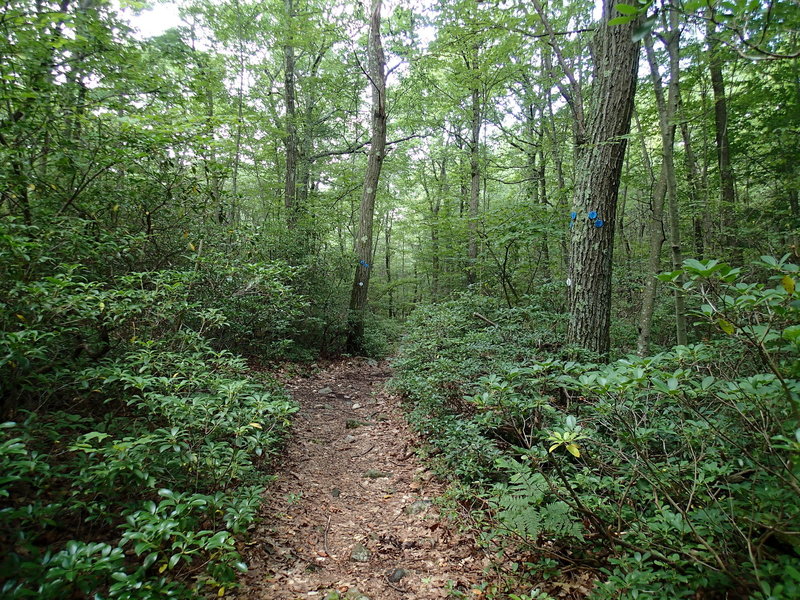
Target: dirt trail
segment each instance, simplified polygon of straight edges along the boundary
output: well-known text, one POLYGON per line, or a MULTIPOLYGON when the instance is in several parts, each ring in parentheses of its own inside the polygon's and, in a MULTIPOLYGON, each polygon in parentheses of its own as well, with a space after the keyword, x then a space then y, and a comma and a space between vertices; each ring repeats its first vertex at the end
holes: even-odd
POLYGON ((386 365, 362 358, 333 362, 311 377, 292 379, 287 386, 301 406, 279 475, 267 492, 262 521, 250 539, 245 557, 250 567, 236 596, 242 600, 319 599, 393 600, 406 599, 430 600, 452 597, 448 591, 451 586, 473 598, 472 588, 481 581, 485 558, 475 548, 472 539, 455 531, 439 514, 432 502, 444 489, 411 453, 415 439, 403 419, 398 398, 382 389, 391 372, 386 365))

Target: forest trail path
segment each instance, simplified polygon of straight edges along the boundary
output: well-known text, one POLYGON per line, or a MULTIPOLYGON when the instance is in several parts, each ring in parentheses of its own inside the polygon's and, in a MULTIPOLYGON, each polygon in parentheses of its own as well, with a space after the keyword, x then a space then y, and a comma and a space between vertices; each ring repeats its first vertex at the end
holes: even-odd
POLYGON ((333 362, 308 378, 298 377, 289 381, 288 388, 301 405, 277 480, 267 488, 262 522, 253 533, 244 556, 250 567, 236 596, 243 600, 347 599, 358 600, 433 600, 451 597, 447 586, 454 586, 468 597, 478 597, 472 587, 484 578, 482 571, 487 562, 470 537, 453 530, 430 501, 443 493, 445 486, 420 464, 412 450, 416 439, 403 418, 399 398, 383 389, 391 373, 387 365, 359 358, 333 362))

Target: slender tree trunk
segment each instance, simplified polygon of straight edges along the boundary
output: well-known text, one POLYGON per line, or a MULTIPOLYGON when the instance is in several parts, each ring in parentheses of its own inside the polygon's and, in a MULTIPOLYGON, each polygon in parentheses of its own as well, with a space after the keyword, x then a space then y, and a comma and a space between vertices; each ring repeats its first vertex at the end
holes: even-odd
MULTIPOLYGON (((314 110, 318 101, 318 94, 314 87, 306 94, 303 127, 303 135, 300 140, 297 152, 297 181, 296 200, 298 208, 302 209, 307 206, 308 197, 312 187, 311 181, 312 169, 312 155, 315 131, 314 110)), ((318 77, 320 66, 325 55, 331 46, 328 42, 323 41, 311 67, 308 78, 313 81, 318 77)))
POLYGON ((658 280, 655 276, 661 269, 661 251, 666 237, 664 232, 663 211, 666 192, 666 174, 663 166, 653 194, 652 208, 648 269, 646 273, 642 299, 642 308, 639 321, 639 330, 637 342, 637 352, 638 356, 644 356, 648 353, 652 326, 652 321, 657 293, 658 280))
POLYGON ((709 50, 709 71, 714 101, 715 137, 720 187, 721 208, 720 223, 722 227, 722 237, 726 247, 733 251, 732 259, 742 265, 742 250, 738 241, 733 233, 735 200, 735 184, 734 173, 731 165, 728 129, 728 120, 727 105, 719 42, 715 35, 715 24, 708 20, 707 31, 707 42, 709 50))
MULTIPOLYGON (((683 265, 676 170, 674 164, 674 144, 676 128, 676 120, 680 95, 680 28, 677 11, 671 10, 668 14, 670 32, 664 42, 669 57, 670 79, 665 116, 661 120, 662 138, 670 222, 670 245, 673 271, 680 269, 683 265)), ((688 344, 685 297, 682 287, 674 290, 674 300, 676 339, 678 345, 688 344)), ((680 283, 684 282, 682 277, 680 283)))
POLYGON ((611 291, 612 259, 617 200, 621 173, 630 125, 637 80, 639 44, 632 41, 632 34, 638 22, 610 27, 608 23, 614 4, 613 0, 603 0, 603 15, 595 41, 597 65, 593 108, 590 121, 587 125, 585 141, 579 145, 579 159, 577 164, 573 210, 576 214, 572 227, 568 295, 570 316, 567 339, 569 343, 578 345, 604 356, 608 354, 610 347, 611 291))
POLYGON ((707 253, 707 234, 705 226, 706 219, 705 215, 708 211, 707 195, 701 185, 701 181, 688 124, 683 118, 680 124, 681 133, 684 149, 684 160, 689 200, 693 210, 693 229, 695 253, 698 258, 704 258, 707 253))
POLYGON ((243 106, 245 61, 244 44, 244 35, 242 29, 242 20, 241 7, 237 1, 236 6, 236 16, 237 30, 239 39, 238 52, 238 59, 239 65, 237 97, 237 117, 235 135, 235 151, 233 163, 232 178, 232 202, 230 219, 234 222, 239 221, 239 170, 241 158, 242 135, 243 125, 243 106))
MULTIPOLYGON (((674 165, 674 143, 676 128, 675 118, 677 113, 679 74, 678 53, 679 29, 671 27, 665 42, 670 58, 670 80, 667 99, 665 98, 661 76, 651 34, 645 37, 646 55, 650 68, 656 104, 658 110, 662 144, 662 159, 661 174, 653 198, 653 212, 651 226, 650 254, 645 284, 637 345, 637 351, 640 356, 646 355, 649 349, 652 318, 658 286, 656 276, 660 270, 660 255, 665 237, 664 233, 663 212, 665 196, 669 197, 670 236, 674 270, 682 265, 677 200, 677 183, 674 165)), ((684 301, 682 293, 675 291, 676 336, 678 344, 686 344, 686 325, 684 301)))
POLYGON ((386 217, 386 225, 384 229, 385 247, 385 262, 386 280, 388 288, 388 314, 389 318, 394 318, 394 295, 392 285, 391 256, 391 236, 393 224, 393 215, 391 210, 388 210, 386 217))
POLYGON ((287 26, 287 40, 284 46, 284 67, 285 131, 284 135, 285 157, 284 204, 286 214, 287 226, 294 229, 298 219, 298 213, 296 185, 298 156, 297 158, 296 111, 295 76, 295 59, 293 34, 294 22, 294 7, 293 0, 284 0, 287 26))
MULTIPOLYGON (((555 205, 556 215, 566 215, 567 211, 566 186, 561 149, 561 144, 557 134, 552 98, 550 94, 546 94, 547 98, 549 118, 551 126, 549 130, 550 142, 552 150, 553 163, 555 171, 557 188, 555 205)), ((569 263, 569 250, 568 237, 565 233, 559 236, 559 243, 561 250, 562 272, 567 271, 569 263)))
MULTIPOLYGON (((441 269, 440 252, 440 223, 441 199, 448 191, 446 163, 447 159, 445 155, 442 159, 437 188, 438 192, 435 197, 429 199, 431 214, 431 239, 432 265, 432 299, 435 303, 439 298, 440 292, 440 273, 441 269)), ((436 165, 434 162, 433 168, 435 171, 436 165)))
POLYGON ((477 280, 478 236, 478 222, 480 190, 479 148, 481 124, 480 97, 479 91, 476 86, 471 93, 472 104, 470 150, 470 195, 468 219, 468 229, 469 233, 468 248, 467 285, 475 284, 477 280))
MULTIPOLYGON (((549 212, 549 204, 548 191, 546 185, 546 166, 544 148, 544 132, 541 128, 538 136, 539 148, 539 157, 538 182, 540 204, 549 212)), ((546 282, 553 282, 553 272, 551 263, 550 242, 548 231, 545 228, 542 234, 542 260, 544 267, 543 275, 546 282)))
MULTIPOLYGON (((212 206, 212 209, 215 213, 215 219, 218 224, 224 224, 226 217, 226 212, 222 195, 223 179, 217 161, 216 147, 213 143, 209 145, 209 153, 208 157, 204 162, 204 169, 212 206)), ((206 128, 209 139, 213 140, 215 136, 215 100, 212 88, 209 84, 206 91, 205 98, 207 115, 206 124, 206 128)), ((201 67, 205 75, 208 76, 204 67, 201 67)))
POLYGON ((364 186, 360 205, 358 230, 355 242, 355 254, 359 262, 355 269, 355 275, 351 293, 347 348, 348 352, 357 353, 363 348, 364 323, 371 269, 372 253, 372 235, 375 201, 386 144, 386 90, 385 57, 381 37, 381 0, 372 0, 368 49, 368 64, 369 78, 372 90, 372 109, 371 140, 364 186))

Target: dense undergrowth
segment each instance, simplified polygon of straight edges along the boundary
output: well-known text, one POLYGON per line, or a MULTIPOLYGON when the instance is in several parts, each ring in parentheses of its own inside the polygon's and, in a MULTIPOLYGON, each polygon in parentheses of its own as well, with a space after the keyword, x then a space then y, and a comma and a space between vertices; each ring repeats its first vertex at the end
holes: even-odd
POLYGON ((7 272, 1 284, 0 368, 4 421, 0 428, 0 590, 2 598, 192 598, 222 592, 235 581, 236 571, 244 569, 235 537, 254 523, 269 459, 277 450, 295 407, 281 388, 266 376, 250 373, 244 359, 225 348, 248 351, 258 344, 260 358, 291 354, 297 342, 290 336, 307 303, 292 283, 295 269, 283 263, 189 251, 168 266, 135 272, 130 268, 156 258, 146 236, 103 233, 89 222, 68 218, 40 229, 8 219, 0 221, 0 260, 7 272))
MULTIPOLYGON (((516 562, 503 565, 518 581, 516 590, 548 579, 564 581, 565 572, 589 572, 595 580, 591 598, 797 598, 800 594, 800 427, 798 407, 800 388, 800 295, 795 287, 796 265, 766 257, 748 275, 715 261, 687 261, 683 273, 689 280, 684 286, 695 309, 695 333, 699 342, 643 358, 627 357, 603 365, 560 345, 564 317, 542 311, 502 308, 490 299, 469 297, 416 310, 396 366, 395 386, 407 396, 412 423, 428 437, 435 464, 459 481, 458 497, 481 527, 484 539, 501 553, 511 549, 516 562)), ((517 593, 513 598, 545 598, 544 592, 517 593)), ((678 272, 662 276, 667 281, 678 281, 678 272)))

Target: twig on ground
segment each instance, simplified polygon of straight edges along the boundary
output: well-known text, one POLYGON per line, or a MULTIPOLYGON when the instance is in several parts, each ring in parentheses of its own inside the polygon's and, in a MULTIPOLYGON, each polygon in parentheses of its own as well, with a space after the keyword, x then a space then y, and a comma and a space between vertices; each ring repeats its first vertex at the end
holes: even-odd
POLYGON ((388 585, 393 589, 397 591, 405 594, 409 594, 410 590, 403 589, 396 586, 389 580, 388 576, 385 576, 385 580, 388 585))
POLYGON ((473 316, 482 320, 488 324, 493 326, 498 327, 498 324, 493 321, 492 321, 483 315, 477 312, 473 312, 473 316))
POLYGON ((351 457, 350 460, 354 460, 358 458, 362 457, 370 453, 375 447, 374 445, 373 445, 366 451, 358 455, 351 457))
POLYGON ((331 520, 331 515, 329 515, 327 521, 326 526, 324 531, 323 544, 323 548, 326 553, 330 558, 331 554, 328 547, 328 534, 330 526, 331 520))

